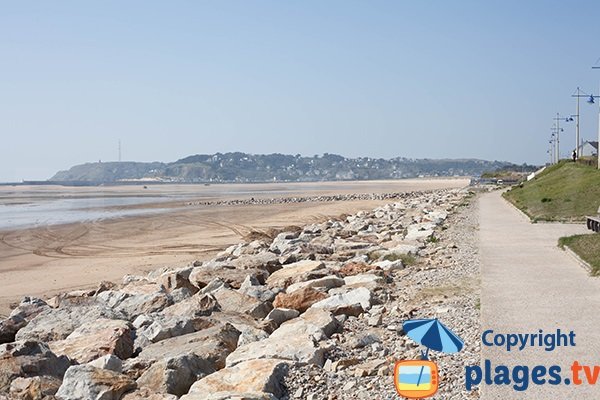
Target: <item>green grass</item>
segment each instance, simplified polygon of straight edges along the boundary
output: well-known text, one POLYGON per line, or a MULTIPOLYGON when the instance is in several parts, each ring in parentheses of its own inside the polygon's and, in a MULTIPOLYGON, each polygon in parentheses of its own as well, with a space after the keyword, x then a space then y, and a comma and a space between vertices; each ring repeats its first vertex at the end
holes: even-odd
POLYGON ((596 215, 600 201, 600 172, 596 167, 563 161, 558 164, 547 168, 533 180, 514 187, 503 195, 504 197, 520 209, 534 221, 582 221, 586 215, 596 215))
POLYGON ((559 240, 559 246, 563 249, 566 245, 581 258, 589 264, 591 268, 591 274, 595 276, 600 275, 600 234, 585 234, 583 235, 577 235, 566 237, 561 237, 559 240))
MULTIPOLYGON (((458 207, 465 207, 469 206, 476 195, 476 193, 472 191, 468 191, 468 192, 457 206, 458 207)), ((444 229, 443 226, 442 229, 444 229)))
POLYGON ((435 243, 439 242, 439 239, 433 235, 431 236, 430 236, 425 240, 430 243, 435 243))
POLYGON ((392 253, 384 256, 383 259, 384 260, 392 262, 403 259, 401 254, 393 253, 392 253))
POLYGON ((509 170, 499 170, 497 171, 487 171, 482 173, 481 176, 483 178, 494 179, 494 178, 498 179, 513 178, 519 179, 524 177, 530 173, 528 173, 509 170))
POLYGON ((382 251, 374 251, 370 253, 369 252, 368 257, 370 261, 375 261, 380 259, 392 262, 399 260, 406 266, 411 266, 416 264, 417 260, 416 256, 409 254, 390 253, 385 255, 381 259, 382 251))
POLYGON ((399 259, 401 259, 403 264, 406 266, 411 266, 416 264, 417 260, 417 259, 414 255, 410 254, 401 254, 399 257, 399 259))

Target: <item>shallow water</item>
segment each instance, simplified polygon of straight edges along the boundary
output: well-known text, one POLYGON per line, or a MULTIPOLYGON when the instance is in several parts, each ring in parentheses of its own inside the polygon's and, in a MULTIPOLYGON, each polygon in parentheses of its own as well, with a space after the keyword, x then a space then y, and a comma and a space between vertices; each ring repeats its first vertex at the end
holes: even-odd
POLYGON ((16 204, 0 204, 0 229, 22 228, 79 222, 163 212, 167 210, 162 208, 150 208, 120 209, 119 206, 140 205, 175 200, 171 197, 95 197, 60 199, 34 200, 26 203, 16 204))
POLYGON ((26 186, 10 185, 0 185, 0 230, 7 230, 123 217, 163 212, 173 210, 172 206, 163 208, 155 206, 161 202, 214 200, 292 196, 309 196, 322 194, 402 192, 447 187, 460 187, 468 184, 468 180, 443 179, 415 180, 408 180, 382 181, 306 182, 289 183, 285 182, 250 184, 241 183, 208 185, 200 184, 174 184, 139 186, 134 185, 97 187, 66 187, 54 185, 26 186), (134 208, 124 206, 139 206, 134 208))

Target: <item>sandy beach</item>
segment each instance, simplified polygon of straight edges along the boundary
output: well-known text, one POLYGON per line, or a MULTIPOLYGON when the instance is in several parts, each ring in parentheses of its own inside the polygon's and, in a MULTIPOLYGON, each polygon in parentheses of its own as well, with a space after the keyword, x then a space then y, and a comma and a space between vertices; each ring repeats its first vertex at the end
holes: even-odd
POLYGON ((171 211, 147 215, 23 229, 0 231, 0 314, 7 314, 11 305, 27 295, 45 297, 73 289, 95 287, 101 280, 120 281, 125 274, 137 274, 164 266, 184 265, 192 261, 205 259, 230 245, 238 242, 251 231, 264 231, 270 228, 304 224, 372 208, 389 201, 379 200, 291 203, 287 204, 202 206, 188 205, 192 200, 244 199, 262 197, 268 198, 356 193, 385 193, 463 187, 468 184, 468 179, 425 179, 390 181, 231 185, 167 185, 151 186, 147 189, 125 186, 95 188, 67 188, 56 186, 24 187, 0 187, 0 203, 36 201, 42 198, 99 196, 139 196, 141 191, 149 196, 165 196, 165 201, 147 204, 143 207, 167 208, 171 211))

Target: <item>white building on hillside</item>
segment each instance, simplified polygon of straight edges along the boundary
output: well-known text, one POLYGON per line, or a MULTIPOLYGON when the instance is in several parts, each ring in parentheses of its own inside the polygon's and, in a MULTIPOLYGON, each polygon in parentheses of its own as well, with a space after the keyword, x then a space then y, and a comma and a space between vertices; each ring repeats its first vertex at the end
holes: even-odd
POLYGON ((598 142, 596 141, 585 141, 578 149, 578 153, 580 157, 584 157, 595 156, 598 154, 598 142))

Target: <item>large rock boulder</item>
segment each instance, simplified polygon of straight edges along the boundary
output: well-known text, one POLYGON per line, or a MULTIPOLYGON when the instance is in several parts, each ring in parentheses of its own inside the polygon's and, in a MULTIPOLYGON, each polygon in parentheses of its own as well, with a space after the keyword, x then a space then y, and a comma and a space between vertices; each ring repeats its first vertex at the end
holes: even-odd
POLYGON ((405 266, 402 260, 398 259, 399 260, 392 261, 386 260, 378 261, 372 264, 380 268, 384 271, 390 272, 395 271, 401 270, 405 268, 405 266))
POLYGON ((234 312, 219 312, 214 314, 210 317, 214 324, 219 323, 228 323, 234 326, 240 333, 237 345, 238 347, 242 345, 264 339, 270 335, 266 332, 271 332, 277 327, 275 326, 270 330, 270 324, 266 324, 258 321, 249 315, 244 313, 234 312))
POLYGON ((66 372, 64 376, 63 382, 56 394, 56 398, 60 400, 119 400, 124 393, 136 388, 135 382, 126 376, 113 371, 94 367, 90 365, 77 365, 69 368, 66 372))
POLYGON ((333 295, 312 305, 311 308, 320 308, 334 311, 340 309, 348 308, 354 305, 360 305, 364 311, 369 309, 373 302, 373 296, 370 290, 364 287, 360 287, 346 293, 342 293, 333 295))
POLYGON ((143 284, 135 283, 126 286, 118 291, 114 290, 110 290, 100 293, 96 297, 99 301, 103 302, 109 307, 125 315, 128 319, 132 321, 138 316, 144 314, 161 311, 173 303, 172 297, 168 294, 162 286, 154 284, 143 284))
POLYGON ((341 267, 338 272, 343 277, 351 276, 373 271, 380 270, 382 269, 378 267, 373 265, 367 264, 363 262, 349 262, 341 267))
POLYGON ((277 235, 272 242, 269 248, 269 251, 279 255, 285 255, 297 251, 299 244, 306 242, 298 237, 301 235, 299 230, 294 230, 296 231, 284 232, 277 235))
MULTIPOLYGON (((46 344, 35 341, 17 341, 17 342, 0 345, 0 393, 8 391, 13 381, 19 377, 24 378, 40 377, 39 383, 41 392, 55 392, 58 387, 63 376, 70 365, 69 359, 63 356, 59 357, 54 354, 46 344)), ((19 391, 28 389, 21 388, 19 391)))
POLYGON ((335 239, 334 244, 334 252, 344 253, 363 254, 373 250, 375 246, 369 242, 362 242, 351 240, 335 239))
POLYGON ((162 312, 162 314, 172 316, 191 318, 210 315, 214 311, 220 310, 216 298, 210 294, 205 294, 199 293, 178 303, 176 303, 166 308, 162 312))
POLYGON ((214 326, 192 333, 167 339, 150 345, 144 349, 137 357, 139 359, 145 359, 154 361, 183 354, 188 354, 193 353, 203 356, 215 363, 217 368, 223 368, 226 355, 236 348, 237 342, 240 332, 232 325, 228 323, 221 323, 217 322, 214 326))
POLYGON ((228 368, 246 361, 257 359, 278 359, 307 364, 323 365, 324 348, 318 346, 315 342, 326 338, 332 333, 338 330, 339 324, 335 318, 328 312, 324 310, 309 310, 298 318, 285 322, 266 339, 244 345, 239 347, 227 357, 226 364, 228 368))
POLYGON ((39 400, 54 399, 53 395, 56 393, 61 384, 60 380, 56 378, 52 378, 45 376, 36 376, 27 378, 19 377, 11 382, 9 392, 9 397, 5 398, 0 392, 0 399, 12 399, 39 400))
POLYGON ((300 289, 305 288, 318 288, 329 289, 342 286, 344 285, 344 280, 334 275, 329 275, 324 277, 296 283, 291 285, 287 287, 286 292, 291 293, 300 289))
POLYGON ((317 290, 309 287, 294 291, 291 293, 279 293, 275 299, 273 306, 279 308, 284 308, 293 309, 302 312, 306 311, 311 305, 328 297, 326 293, 317 290))
POLYGON ((274 331, 271 337, 283 339, 288 336, 296 335, 309 337, 316 341, 324 340, 328 338, 334 333, 340 331, 342 326, 336 318, 329 311, 321 309, 314 309, 310 308, 298 318, 292 319, 282 324, 278 329, 274 331))
POLYGON ((304 260, 286 265, 283 268, 270 275, 267 279, 267 285, 271 287, 278 287, 285 288, 294 283, 322 277, 326 274, 325 264, 319 261, 304 260))
POLYGON ((136 328, 136 334, 135 347, 144 347, 151 343, 155 343, 165 339, 195 332, 198 324, 203 324, 200 317, 192 319, 185 317, 174 316, 161 314, 156 314, 152 316, 139 315, 136 319, 133 324, 136 328))
POLYGON ((133 352, 133 338, 132 327, 129 322, 122 320, 118 320, 104 319, 100 318, 92 322, 86 322, 74 330, 66 339, 49 343, 50 349, 56 354, 61 355, 65 355, 79 363, 86 363, 102 356, 109 354, 115 355, 121 359, 126 359, 132 356, 133 352))
POLYGON ((185 269, 163 272, 156 280, 157 283, 163 286, 167 293, 171 293, 175 290, 184 288, 189 290, 193 293, 197 293, 198 288, 192 284, 189 280, 189 276, 191 272, 192 268, 187 268, 185 269))
POLYGON ((283 378, 288 374, 288 364, 281 360, 271 359, 245 361, 233 367, 223 369, 196 382, 190 389, 189 393, 180 399, 185 400, 229 399, 261 399, 270 398, 271 396, 265 397, 266 393, 279 399, 284 393, 283 378))
POLYGON ((437 225, 441 224, 448 216, 448 212, 444 210, 433 210, 428 212, 424 218, 424 219, 433 223, 437 225))
POLYGON ((16 334, 22 327, 26 326, 27 322, 26 320, 19 316, 10 316, 5 319, 0 321, 0 344, 14 342, 16 334))
POLYGON ((309 254, 318 254, 329 255, 333 253, 333 248, 334 238, 327 234, 323 234, 315 237, 310 240, 310 242, 300 244, 300 248, 302 253, 309 254))
POLYGON ((79 305, 66 305, 56 309, 48 309, 40 313, 35 317, 24 327, 19 330, 15 336, 15 340, 38 340, 43 342, 47 342, 65 339, 69 335, 78 327, 86 323, 94 321, 98 319, 122 319, 125 315, 91 299, 79 305))
POLYGON ((32 319, 43 311, 50 309, 50 307, 44 300, 34 297, 25 296, 22 300, 18 306, 11 311, 10 317, 18 316, 22 318, 27 321, 32 319))
POLYGON ((407 233, 403 239, 408 242, 414 241, 418 242, 423 241, 433 235, 433 229, 435 228, 436 224, 429 222, 425 222, 427 223, 414 224, 407 227, 407 233))
POLYGON ((248 275, 238 290, 238 292, 242 293, 249 296, 257 299, 262 302, 272 302, 275 297, 275 292, 265 285, 261 285, 257 278, 252 275, 248 275))
POLYGON ((154 363, 140 377, 137 382, 141 386, 159 392, 174 394, 179 396, 186 393, 191 385, 198 379, 212 373, 225 366, 225 359, 236 347, 240 332, 229 324, 219 324, 219 325, 197 332, 163 340, 144 348, 137 359, 146 360, 154 363))
POLYGON ((145 371, 137 381, 138 385, 152 391, 165 393, 180 396, 186 393, 194 382, 200 378, 216 371, 213 365, 195 354, 186 355, 181 353, 181 355, 158 361, 145 371))
POLYGON ((32 297, 24 297, 20 304, 12 311, 8 318, 0 321, 0 344, 5 343, 14 342, 17 331, 28 324, 28 322, 43 311, 50 309, 46 302, 38 298, 32 297))
POLYGON ((231 312, 240 312, 248 314, 255 318, 260 319, 265 317, 273 307, 269 302, 262 302, 254 297, 248 296, 235 290, 223 287, 212 293, 222 311, 231 312))
POLYGON ((110 370, 116 372, 121 373, 123 368, 123 363, 121 359, 113 355, 106 355, 93 360, 87 364, 97 368, 110 370))
POLYGON ((236 259, 232 260, 230 264, 236 268, 241 269, 253 269, 266 270, 269 274, 281 268, 278 255, 268 251, 264 251, 257 254, 242 255, 236 259))
POLYGON ((190 275, 190 282, 200 289, 202 289, 214 280, 218 279, 230 286, 236 289, 238 289, 249 274, 255 275, 261 284, 263 284, 269 275, 269 271, 262 269, 242 269, 231 266, 211 267, 201 266, 195 268, 190 275))
POLYGON ((367 273, 365 274, 360 274, 346 277, 342 280, 345 282, 345 286, 350 287, 365 287, 370 289, 374 289, 378 287, 384 283, 385 279, 378 275, 371 273, 367 273))
POLYGON ((273 321, 276 325, 278 327, 283 323, 291 319, 298 317, 301 313, 295 309, 283 308, 274 308, 267 316, 265 319, 271 321, 273 321))
POLYGON ((384 247, 388 247, 388 251, 385 254, 397 256, 408 255, 417 255, 420 249, 420 246, 416 245, 413 243, 407 243, 395 241, 392 241, 388 243, 384 243, 384 247))
POLYGON ((292 336, 285 338, 274 338, 270 337, 260 341, 249 343, 239 347, 227 357, 227 367, 234 366, 242 362, 259 359, 273 358, 306 364, 313 364, 319 366, 323 366, 325 349, 319 347, 314 343, 313 339, 305 336, 292 336))

